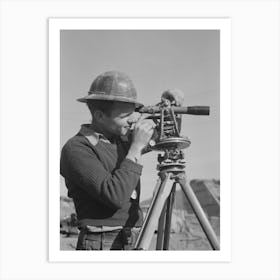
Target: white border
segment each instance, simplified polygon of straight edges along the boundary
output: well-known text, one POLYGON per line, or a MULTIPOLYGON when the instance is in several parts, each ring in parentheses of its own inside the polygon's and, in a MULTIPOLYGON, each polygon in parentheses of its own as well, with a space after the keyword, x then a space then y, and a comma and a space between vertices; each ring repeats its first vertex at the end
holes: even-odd
POLYGON ((59 262, 63 261, 72 262, 121 262, 168 262, 195 262, 200 261, 223 262, 231 261, 231 202, 230 198, 231 186, 231 99, 230 93, 231 85, 230 61, 231 57, 231 39, 230 35, 231 23, 230 19, 226 18, 201 19, 187 18, 108 18, 82 19, 59 19, 49 19, 49 260, 59 262), (221 207, 221 251, 127 251, 123 252, 117 251, 60 251, 59 226, 59 183, 60 133, 60 42, 60 30, 66 30, 74 30, 78 29, 85 30, 104 30, 108 29, 115 30, 123 29, 128 30, 143 30, 147 29, 168 30, 212 30, 210 29, 220 30, 220 62, 220 71, 221 75, 220 80, 221 112, 221 148, 221 182, 222 186, 221 191, 222 202, 221 207))

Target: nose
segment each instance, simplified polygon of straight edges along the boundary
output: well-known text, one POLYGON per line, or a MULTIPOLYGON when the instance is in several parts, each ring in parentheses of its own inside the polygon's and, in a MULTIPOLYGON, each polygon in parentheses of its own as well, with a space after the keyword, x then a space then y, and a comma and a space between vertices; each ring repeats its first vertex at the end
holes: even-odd
POLYGON ((136 121, 135 119, 131 119, 131 118, 127 120, 127 123, 130 125, 134 124, 136 121))
POLYGON ((127 121, 128 124, 132 124, 136 123, 137 119, 136 121, 136 118, 129 118, 127 121))
POLYGON ((139 118, 139 114, 138 114, 134 112, 128 119, 127 121, 129 125, 131 125, 137 122, 138 118, 139 118))

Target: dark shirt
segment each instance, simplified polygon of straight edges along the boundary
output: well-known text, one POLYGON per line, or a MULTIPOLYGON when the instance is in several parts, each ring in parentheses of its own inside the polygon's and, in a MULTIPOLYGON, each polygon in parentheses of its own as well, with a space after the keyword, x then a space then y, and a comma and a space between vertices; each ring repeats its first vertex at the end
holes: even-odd
POLYGON ((61 153, 61 174, 65 179, 66 186, 68 190, 68 196, 73 198, 77 214, 78 222, 78 227, 87 226, 126 226, 130 227, 142 225, 143 219, 142 212, 139 206, 140 188, 140 177, 142 170, 142 166, 129 159, 125 158, 130 145, 128 141, 120 138, 117 139, 115 143, 111 143, 95 133, 90 130, 89 126, 83 125, 79 133, 70 139, 64 146, 61 153), (132 195, 133 191, 138 195, 132 195))

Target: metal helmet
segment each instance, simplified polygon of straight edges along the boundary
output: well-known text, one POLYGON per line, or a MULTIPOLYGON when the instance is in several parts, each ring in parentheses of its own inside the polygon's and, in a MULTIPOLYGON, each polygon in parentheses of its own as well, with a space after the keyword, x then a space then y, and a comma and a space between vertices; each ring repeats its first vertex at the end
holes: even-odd
POLYGON ((78 101, 83 102, 88 102, 92 100, 118 101, 123 102, 132 103, 139 107, 144 105, 137 101, 137 93, 132 81, 127 75, 121 72, 117 71, 109 71, 100 75, 95 79, 91 85, 90 89, 87 96, 78 99, 78 101))

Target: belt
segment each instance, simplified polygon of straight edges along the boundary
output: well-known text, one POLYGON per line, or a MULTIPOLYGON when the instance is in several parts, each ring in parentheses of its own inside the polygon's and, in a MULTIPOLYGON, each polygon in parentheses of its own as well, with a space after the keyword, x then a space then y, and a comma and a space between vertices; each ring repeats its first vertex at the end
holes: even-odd
MULTIPOLYGON (((111 242, 108 248, 114 247, 114 250, 132 250, 135 243, 138 235, 140 232, 141 227, 108 227, 112 230, 108 231, 101 231, 103 226, 100 226, 98 231, 93 232, 84 227, 80 231, 78 239, 78 243, 83 243, 83 240, 94 241, 94 246, 97 246, 98 250, 105 247, 102 246, 107 246, 111 242), (116 228, 113 230, 111 229, 116 228)), ((90 229, 95 229, 94 227, 90 229)))
POLYGON ((108 226, 87 226, 84 228, 89 234, 90 232, 94 233, 103 232, 107 232, 119 230, 123 229, 123 227, 121 226, 116 226, 112 227, 108 226))

